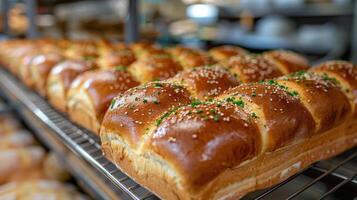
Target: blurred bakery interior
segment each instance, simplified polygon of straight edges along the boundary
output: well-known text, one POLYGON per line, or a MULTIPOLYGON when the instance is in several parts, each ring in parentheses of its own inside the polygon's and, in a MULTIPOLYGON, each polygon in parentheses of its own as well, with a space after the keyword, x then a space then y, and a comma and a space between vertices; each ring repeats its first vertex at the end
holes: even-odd
MULTIPOLYGON (((163 48, 168 48, 179 45, 206 51, 215 47, 226 45, 238 46, 250 52, 259 54, 267 51, 279 49, 290 50, 305 56, 312 66, 330 60, 346 60, 357 64, 357 1, 350 0, 140 0, 0 0, 0 41, 27 39, 32 40, 47 38, 64 39, 71 41, 103 41, 114 44, 123 43, 130 44, 140 41, 152 43, 163 48)), ((158 198, 127 176, 102 156, 99 137, 80 126, 75 126, 68 121, 64 121, 66 115, 60 113, 47 104, 44 99, 27 90, 16 78, 3 70, 0 75, 0 164, 0 199, 154 199, 158 198)), ((348 190, 350 197, 356 194, 348 190)), ((155 77, 148 80, 155 81, 155 77)))
MULTIPOLYGON (((241 46, 250 50, 258 52, 271 49, 288 49, 307 54, 315 61, 341 58, 348 59, 353 57, 356 62, 356 37, 355 2, 351 0, 224 0, 217 1, 203 0, 138 0, 136 16, 133 20, 138 31, 136 38, 153 41, 164 46, 179 44, 206 49, 223 44, 232 44, 241 46)), ((41 37, 81 39, 103 38, 116 41, 123 41, 125 33, 124 28, 126 23, 128 11, 128 1, 124 0, 85 1, 55 0, 21 1, 17 0, 1 1, 2 16, 1 21, 2 37, 33 37, 41 37)))

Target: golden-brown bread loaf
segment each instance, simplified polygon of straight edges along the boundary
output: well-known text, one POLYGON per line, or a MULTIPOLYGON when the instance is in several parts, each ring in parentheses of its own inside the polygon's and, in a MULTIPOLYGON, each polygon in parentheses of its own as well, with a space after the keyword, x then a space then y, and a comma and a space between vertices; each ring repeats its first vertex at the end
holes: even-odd
POLYGON ((140 59, 133 63, 128 69, 128 71, 132 74, 135 79, 142 83, 145 83, 150 81, 159 80, 163 80, 172 77, 182 70, 180 65, 173 60, 170 56, 164 55, 162 56, 154 56, 143 58, 140 59))
POLYGON ((281 76, 285 73, 279 69, 273 62, 271 62, 260 55, 239 55, 241 56, 236 56, 229 59, 218 64, 226 68, 230 71, 240 80, 244 82, 255 82, 266 79, 273 78, 281 76))
POLYGON ((242 108, 254 118, 258 125, 263 138, 263 142, 261 147, 262 151, 272 151, 293 142, 297 142, 302 138, 306 138, 308 133, 309 135, 315 131, 315 123, 310 113, 302 104, 297 97, 298 94, 288 93, 273 81, 269 81, 264 84, 252 83, 254 84, 242 85, 228 90, 218 98, 226 102, 230 102, 242 108))
POLYGON ((29 79, 29 83, 33 85, 35 90, 41 95, 45 97, 46 96, 46 92, 47 78, 52 68, 57 64, 65 58, 61 55, 56 53, 48 53, 34 57, 29 66, 30 74, 30 76, 26 78, 24 77, 25 79, 29 79))
POLYGON ((124 70, 113 69, 109 70, 94 70, 85 72, 76 77, 76 78, 72 83, 67 95, 67 105, 69 117, 75 122, 96 133, 98 132, 103 116, 113 98, 119 94, 139 84, 138 82, 133 79, 129 73, 124 70))
POLYGON ((332 81, 337 82, 339 87, 341 87, 342 91, 346 93, 346 95, 350 100, 351 104, 356 116, 357 112, 356 107, 357 101, 354 101, 354 99, 357 99, 357 81, 355 77, 357 76, 357 67, 352 64, 345 61, 330 61, 321 64, 312 68, 312 71, 318 74, 320 74, 323 78, 327 79, 331 79, 332 81))
POLYGON ((29 174, 32 170, 36 170, 40 168, 43 160, 45 156, 45 150, 41 147, 21 147, 19 148, 2 149, 0 152, 0 159, 1 163, 0 170, 0 183, 3 183, 7 181, 17 179, 21 177, 25 180, 26 174, 29 174))
POLYGON ((209 56, 209 54, 203 51, 196 49, 195 49, 179 46, 168 49, 168 51, 173 58, 185 69, 197 67, 206 66, 211 65, 215 63, 213 59, 209 56))
POLYGON ((88 198, 78 192, 73 185, 52 180, 45 180, 37 179, 39 180, 16 181, 5 184, 0 187, 0 199, 5 199, 28 200, 36 200, 45 199, 50 200, 48 199, 59 200, 85 200, 88 198))
POLYGON ((216 61, 218 62, 223 61, 235 56, 249 54, 247 53, 249 52, 244 49, 236 46, 225 45, 223 46, 215 47, 209 50, 209 53, 212 58, 216 61))
POLYGON ((53 67, 48 76, 47 81, 47 88, 46 88, 48 100, 54 107, 63 112, 67 111, 66 105, 67 95, 68 90, 73 80, 80 74, 84 72, 95 68, 91 62, 82 61, 66 60, 59 63, 53 67))
POLYGON ((308 72, 301 71, 272 80, 255 83, 241 84, 208 101, 195 99, 195 92, 190 91, 185 84, 181 85, 177 82, 171 82, 172 78, 162 82, 156 82, 158 89, 163 83, 165 96, 154 90, 155 82, 132 89, 114 99, 103 120, 100 133, 103 150, 106 156, 137 181, 150 189, 164 199, 236 199, 251 191, 267 187, 282 181, 314 162, 337 154, 357 144, 357 129, 354 104, 356 98, 348 97, 349 91, 355 89, 352 85, 357 79, 354 65, 346 62, 332 62, 323 64, 308 72), (167 84, 174 84, 180 97, 174 96, 166 90, 167 84), (164 106, 153 109, 155 102, 159 105, 162 101, 164 106), (187 102, 190 98, 192 102, 184 105, 180 102, 187 102), (159 102, 156 94, 162 95, 159 102), (150 93, 155 94, 154 98, 150 98, 150 93), (344 88, 350 88, 347 92, 344 88))
POLYGON ((163 49, 155 46, 153 47, 146 48, 142 50, 141 50, 139 54, 136 54, 136 58, 138 59, 142 59, 158 56, 169 56, 169 54, 163 49))
POLYGON ((120 49, 118 50, 112 50, 103 52, 100 56, 97 61, 98 65, 101 69, 108 69, 122 66, 123 67, 127 67, 131 64, 136 60, 134 53, 129 49, 120 49))
POLYGON ((147 49, 155 48, 155 45, 153 43, 145 41, 140 41, 142 42, 136 42, 131 44, 129 47, 134 53, 136 57, 140 57, 140 54, 147 49))
POLYGON ((241 82, 233 76, 230 72, 223 68, 214 66, 215 67, 205 67, 197 68, 186 70, 178 74, 173 78, 168 80, 177 84, 183 86, 190 91, 192 96, 199 99, 207 100, 219 95, 226 90, 237 85, 241 82))
MULTIPOLYGON (((240 84, 240 81, 245 82, 250 79, 240 80, 234 77, 227 69, 217 66, 213 67, 203 67, 185 70, 176 75, 176 76, 165 81, 155 82, 129 90, 112 101, 112 105, 107 112, 106 119, 102 127, 106 127, 125 134, 125 131, 131 130, 134 132, 141 132, 139 133, 130 133, 133 134, 142 134, 145 132, 139 127, 151 128, 145 126, 156 120, 160 121, 161 119, 157 117, 162 115, 168 110, 174 109, 174 108, 183 103, 187 103, 189 99, 209 100, 221 94, 225 91, 240 84), (122 113, 124 117, 117 117, 117 115, 121 115, 122 113), (172 93, 172 87, 176 93, 172 93), (177 94, 183 97, 178 98, 177 94), (154 96, 147 96, 150 94, 154 96)), ((259 80, 274 77, 271 73, 264 73, 255 80, 259 80)), ((246 65, 242 66, 249 69, 249 67, 259 69, 260 63, 256 64, 254 60, 255 57, 252 57, 250 62, 253 63, 253 67, 246 65)))
POLYGON ((71 43, 70 44, 64 53, 64 56, 70 59, 79 60, 85 59, 86 60, 90 60, 94 59, 98 57, 98 51, 96 43, 93 41, 75 41, 71 43))
POLYGON ((1 126, 0 127, 0 135, 5 135, 10 134, 18 130, 22 129, 22 127, 20 123, 16 120, 15 120, 13 115, 9 114, 4 114, 0 115, 0 122, 1 126))
POLYGON ((19 129, 20 130, 14 130, 7 134, 8 133, 0 133, 0 151, 4 149, 16 148, 23 147, 35 144, 35 140, 34 138, 28 131, 19 129))
POLYGON ((274 62, 277 67, 285 74, 287 74, 302 70, 306 70, 309 68, 309 64, 307 59, 298 54, 291 51, 281 50, 273 50, 263 53, 263 57, 273 62, 274 62))

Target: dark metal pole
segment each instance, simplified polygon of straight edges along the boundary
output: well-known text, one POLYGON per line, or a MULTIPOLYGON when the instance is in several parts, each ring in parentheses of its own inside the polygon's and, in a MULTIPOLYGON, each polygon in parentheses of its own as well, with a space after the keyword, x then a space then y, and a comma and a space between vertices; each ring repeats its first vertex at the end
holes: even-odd
POLYGON ((37 8, 37 4, 36 0, 25 0, 26 6, 26 10, 28 22, 27 38, 34 38, 38 37, 38 33, 36 23, 37 8))
POLYGON ((354 1, 353 18, 353 22, 352 39, 352 45, 351 56, 351 60, 355 63, 357 63, 357 1, 354 1))
POLYGON ((9 3, 10 4, 9 0, 3 0, 2 4, 3 10, 2 8, 3 26, 3 32, 7 35, 5 36, 10 36, 10 30, 8 20, 8 12, 10 8, 10 7, 9 3))
POLYGON ((139 24, 138 7, 139 0, 128 0, 128 10, 125 23, 125 42, 127 43, 131 43, 137 41, 139 38, 138 28, 139 24))

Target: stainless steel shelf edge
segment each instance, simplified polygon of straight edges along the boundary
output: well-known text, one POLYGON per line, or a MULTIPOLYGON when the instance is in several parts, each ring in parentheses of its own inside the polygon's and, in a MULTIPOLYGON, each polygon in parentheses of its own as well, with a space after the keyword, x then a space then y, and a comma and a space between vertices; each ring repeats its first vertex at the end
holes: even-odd
MULTIPOLYGON (((24 105, 24 107, 31 111, 38 119, 51 129, 53 133, 62 140, 65 146, 75 154, 86 161, 95 168, 102 174, 113 184, 113 188, 119 189, 129 196, 132 199, 138 200, 147 199, 159 199, 144 188, 140 186, 128 176, 122 172, 113 164, 104 157, 101 150, 99 138, 90 132, 71 123, 67 118, 60 114, 50 106, 48 104, 44 99, 25 88, 18 80, 3 69, 0 69, 0 86, 6 95, 24 105)), ((120 198, 120 193, 117 197, 120 198)))

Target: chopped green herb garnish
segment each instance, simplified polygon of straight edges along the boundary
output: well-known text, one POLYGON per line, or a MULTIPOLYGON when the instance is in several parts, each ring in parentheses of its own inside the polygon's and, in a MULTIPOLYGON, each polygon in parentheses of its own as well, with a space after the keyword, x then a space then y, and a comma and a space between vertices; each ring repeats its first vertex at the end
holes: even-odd
POLYGON ((154 101, 153 100, 154 104, 159 104, 159 101, 155 100, 154 101))
POLYGON ((298 96, 298 92, 294 91, 290 92, 291 91, 286 92, 291 96, 296 97, 294 96, 298 96))
POLYGON ((156 88, 160 88, 164 86, 160 83, 154 83, 154 87, 156 88))
POLYGON ((251 114, 253 118, 257 119, 258 117, 254 111, 252 114, 251 114))
POLYGON ((119 71, 126 71, 127 68, 124 66, 117 66, 113 68, 116 70, 119 71))
POLYGON ((325 82, 326 81, 333 83, 333 84, 338 85, 339 83, 336 78, 329 77, 325 72, 322 76, 322 78, 325 82))
POLYGON ((277 85, 277 82, 274 80, 268 80, 267 83, 271 85, 277 85))
POLYGON ((203 110, 196 110, 196 113, 199 114, 203 113, 203 110))
POLYGON ((170 115, 171 114, 177 111, 178 107, 176 107, 172 109, 163 114, 160 118, 156 120, 156 125, 159 126, 165 118, 169 117, 170 115))
POLYGON ((147 99, 143 99, 143 103, 147 103, 148 102, 147 99))
POLYGON ((237 106, 242 107, 240 108, 244 108, 244 103, 242 99, 240 98, 241 99, 236 99, 233 97, 229 97, 225 100, 228 102, 230 102, 237 106))
POLYGON ((116 100, 114 98, 111 102, 110 107, 110 109, 113 109, 115 105, 116 100))
POLYGON ((197 106, 203 104, 203 103, 197 100, 194 100, 194 101, 190 103, 191 107, 195 108, 197 106))

